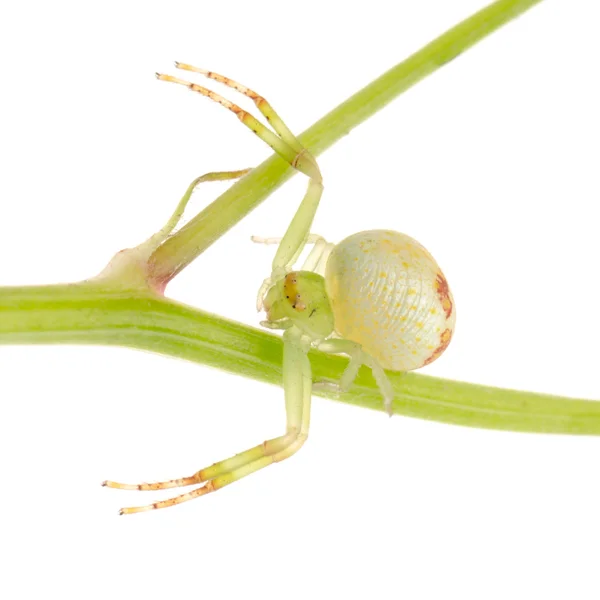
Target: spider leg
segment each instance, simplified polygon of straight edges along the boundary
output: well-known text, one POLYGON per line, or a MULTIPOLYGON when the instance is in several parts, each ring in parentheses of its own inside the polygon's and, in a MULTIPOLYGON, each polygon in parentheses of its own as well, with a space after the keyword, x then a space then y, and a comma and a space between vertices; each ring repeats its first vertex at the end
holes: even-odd
POLYGON ((149 511, 176 505, 213 492, 276 462, 281 461, 291 456, 301 448, 308 435, 312 386, 311 370, 307 355, 309 344, 305 341, 297 328, 293 327, 284 332, 283 379, 285 398, 287 426, 285 435, 268 440, 239 454, 218 462, 187 477, 154 483, 126 484, 105 480, 104 486, 117 489, 134 490, 155 490, 184 487, 196 484, 204 484, 196 489, 172 498, 143 506, 131 507, 121 509, 120 514, 130 514, 149 511))

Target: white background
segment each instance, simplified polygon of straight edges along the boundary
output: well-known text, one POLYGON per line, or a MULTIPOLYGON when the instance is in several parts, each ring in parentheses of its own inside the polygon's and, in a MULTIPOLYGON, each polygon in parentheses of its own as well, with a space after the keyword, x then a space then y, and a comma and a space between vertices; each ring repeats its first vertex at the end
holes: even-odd
MULTIPOLYGON (((75 347, 4 347, 0 349, 0 596, 4 598, 359 598, 461 599, 598 598, 600 594, 600 439, 501 433, 394 417, 315 398, 310 440, 297 456, 208 497, 171 509, 119 519, 118 507, 148 502, 158 495, 102 489, 103 478, 134 482, 182 476, 284 431, 282 390, 192 364, 127 349, 75 347)), ((295 132, 300 132, 355 91, 484 4, 481 0, 428 0, 392 3, 372 0, 368 3, 282 2, 6 2, 0 10, 0 284, 9 285, 80 280, 99 271, 115 251, 138 243, 160 226, 192 178, 206 171, 252 167, 271 152, 219 106, 154 79, 155 70, 173 72, 171 60, 188 61, 229 75, 264 93, 295 132)), ((334 241, 366 228, 390 227, 410 234, 429 248, 444 269, 458 305, 458 330, 449 351, 425 372, 464 381, 599 399, 598 159, 599 119, 597 6, 590 2, 545 2, 410 90, 320 158, 326 189, 314 229, 334 241)), ((300 199, 307 181, 297 176, 175 279, 167 293, 180 300, 256 326, 253 295, 269 268, 273 250, 248 243, 250 234, 281 235, 300 199)), ((221 188, 213 183, 196 194, 192 211, 216 196, 221 188)))

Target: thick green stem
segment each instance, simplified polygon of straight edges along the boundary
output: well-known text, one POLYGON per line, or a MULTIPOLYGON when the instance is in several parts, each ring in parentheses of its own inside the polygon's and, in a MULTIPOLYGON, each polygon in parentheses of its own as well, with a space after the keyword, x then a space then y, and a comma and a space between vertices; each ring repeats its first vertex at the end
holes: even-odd
MULTIPOLYGON (((442 35, 362 89, 322 118, 299 137, 302 143, 316 157, 403 92, 512 19, 521 14, 542 0, 499 0, 465 20, 442 35)), ((200 213, 156 251, 150 260, 150 284, 157 289, 163 289, 172 278, 234 225, 255 208, 278 187, 296 172, 281 158, 274 156, 264 162, 236 184, 200 213)))
MULTIPOLYGON (((104 281, 80 284, 0 289, 0 344, 62 343, 116 345, 147 350, 205 364, 261 381, 281 385, 282 338, 207 313, 148 292, 115 288, 104 281)), ((387 372, 395 389, 394 414, 483 428, 536 432, 600 435, 600 402, 572 399, 482 386, 419 375, 387 372)), ((340 401, 383 411, 383 401, 368 369, 363 369, 350 391, 339 397, 340 401)), ((338 378, 347 364, 346 359, 313 351, 310 355, 315 379, 338 378)), ((319 391, 321 395, 335 397, 319 391)))
MULTIPOLYGON (((143 251, 145 246, 117 255, 100 278, 84 283, 36 287, 0 288, 0 344, 60 343, 117 345, 148 350, 205 364, 273 384, 281 384, 282 340, 278 337, 166 299, 151 290, 161 290, 170 279, 257 205, 294 172, 282 160, 274 156, 254 170, 155 251, 148 265, 143 251)), ((522 431, 600 435, 600 402, 573 399, 493 388, 411 374, 389 373, 396 395, 393 405, 393 413, 476 427, 522 431)), ((405 90, 511 19, 524 12, 541 0, 499 0, 458 25, 359 92, 327 115, 302 135, 302 142, 317 155, 405 90)), ((339 400, 366 407, 383 410, 383 401, 369 371, 363 368, 352 389, 339 400)), ((310 355, 315 379, 339 378, 348 360, 313 351, 310 355)))

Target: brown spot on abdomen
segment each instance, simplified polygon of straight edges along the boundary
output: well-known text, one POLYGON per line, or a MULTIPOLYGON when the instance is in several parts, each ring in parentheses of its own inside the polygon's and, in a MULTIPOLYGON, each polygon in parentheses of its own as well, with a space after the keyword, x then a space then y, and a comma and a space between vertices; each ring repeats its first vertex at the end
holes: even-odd
POLYGON ((452 330, 446 328, 441 334, 440 339, 440 343, 430 356, 424 361, 423 366, 427 365, 431 363, 437 359, 446 349, 451 341, 452 335, 452 330))
POLYGON ((446 318, 448 318, 452 315, 453 306, 447 281, 441 272, 437 274, 435 282, 435 288, 441 303, 443 309, 446 315, 446 318))

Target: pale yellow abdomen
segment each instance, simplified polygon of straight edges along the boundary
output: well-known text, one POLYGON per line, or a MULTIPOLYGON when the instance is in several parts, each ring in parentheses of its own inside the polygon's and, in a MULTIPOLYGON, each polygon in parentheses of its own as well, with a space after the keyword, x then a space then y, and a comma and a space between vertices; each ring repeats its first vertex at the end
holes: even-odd
POLYGON ((385 368, 400 371, 412 370, 432 362, 441 355, 450 342, 455 324, 455 310, 453 298, 443 273, 429 252, 415 240, 404 234, 386 230, 374 230, 354 234, 336 245, 327 261, 325 277, 327 291, 332 305, 336 332, 340 337, 357 342, 385 368))

